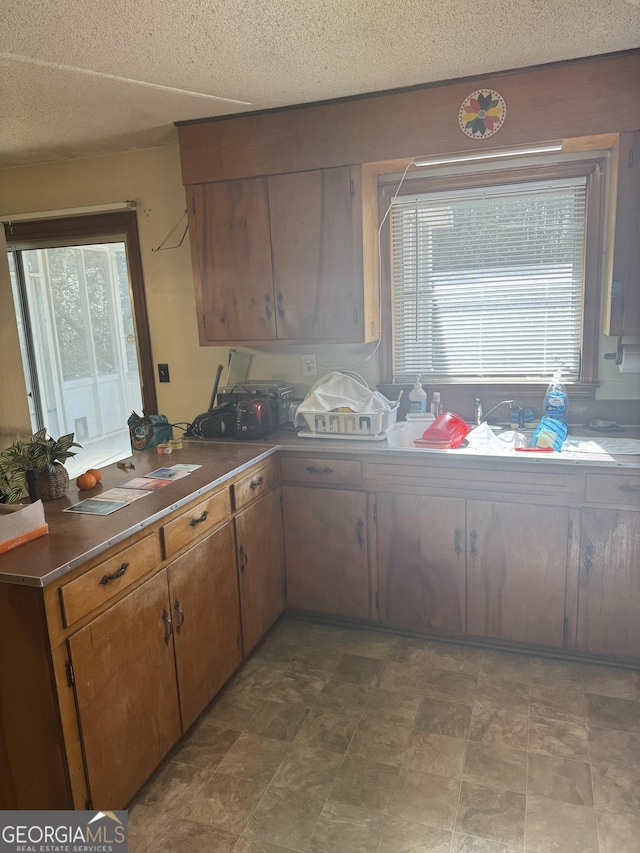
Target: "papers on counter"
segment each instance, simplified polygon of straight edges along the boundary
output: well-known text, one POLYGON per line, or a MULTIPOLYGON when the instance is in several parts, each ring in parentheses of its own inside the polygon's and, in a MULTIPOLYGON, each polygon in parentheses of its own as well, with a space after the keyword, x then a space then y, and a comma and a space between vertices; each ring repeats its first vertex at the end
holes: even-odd
POLYGON ((173 480, 181 479, 200 467, 200 465, 177 464, 170 467, 164 467, 157 469, 142 477, 137 477, 125 483, 120 487, 113 488, 97 496, 86 499, 64 510, 70 512, 104 516, 109 514, 157 490, 169 485, 173 480))

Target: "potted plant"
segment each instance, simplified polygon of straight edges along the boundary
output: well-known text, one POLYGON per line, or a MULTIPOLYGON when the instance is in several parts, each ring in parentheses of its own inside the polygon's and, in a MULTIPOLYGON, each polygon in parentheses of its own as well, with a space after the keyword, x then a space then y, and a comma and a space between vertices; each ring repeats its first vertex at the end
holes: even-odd
POLYGON ((35 498, 33 483, 37 483, 37 489, 42 500, 53 500, 63 496, 68 489, 69 479, 64 463, 67 459, 76 455, 71 447, 82 447, 74 439, 74 433, 61 436, 57 440, 47 436, 47 429, 43 428, 37 432, 27 441, 23 441, 18 438, 0 455, 0 489, 6 502, 14 502, 21 499, 27 486, 31 497, 35 498))
POLYGON ((25 474, 27 467, 33 469, 31 462, 27 459, 24 442, 17 439, 8 448, 0 453, 0 502, 5 503, 14 503, 20 501, 24 494, 26 478, 25 474))

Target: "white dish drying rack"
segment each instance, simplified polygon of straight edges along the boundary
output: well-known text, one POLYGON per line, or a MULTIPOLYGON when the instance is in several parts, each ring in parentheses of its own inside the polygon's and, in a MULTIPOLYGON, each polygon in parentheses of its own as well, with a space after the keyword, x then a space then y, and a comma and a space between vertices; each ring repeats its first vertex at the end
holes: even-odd
POLYGON ((391 403, 393 408, 386 412, 377 413, 337 412, 312 412, 301 413, 301 417, 306 421, 308 428, 297 433, 301 437, 307 437, 332 439, 383 440, 386 436, 386 431, 396 420, 399 403, 391 403))
POLYGON ((349 371, 330 374, 322 379, 311 389, 311 393, 328 381, 333 383, 328 396, 324 394, 324 401, 329 400, 333 401, 333 407, 321 411, 311 408, 306 411, 300 406, 295 419, 298 424, 301 418, 307 426, 297 434, 302 437, 379 441, 385 439, 387 429, 396 422, 399 401, 389 401, 377 392, 371 392, 365 380, 360 376, 349 371), (335 381, 341 382, 343 377, 348 377, 354 392, 352 396, 361 404, 366 401, 368 396, 377 397, 372 407, 379 408, 386 403, 389 409, 381 411, 355 411, 356 406, 349 407, 346 393, 344 405, 340 405, 340 385, 336 386, 335 381))

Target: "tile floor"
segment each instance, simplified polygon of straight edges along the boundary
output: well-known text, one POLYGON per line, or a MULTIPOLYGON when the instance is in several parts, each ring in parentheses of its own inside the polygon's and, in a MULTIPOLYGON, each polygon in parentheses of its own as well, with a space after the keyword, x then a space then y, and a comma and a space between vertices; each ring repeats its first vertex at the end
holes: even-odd
POLYGON ((283 618, 173 751, 129 808, 130 853, 289 853, 582 853, 638 853, 640 847, 640 672, 490 651, 375 632, 283 618))

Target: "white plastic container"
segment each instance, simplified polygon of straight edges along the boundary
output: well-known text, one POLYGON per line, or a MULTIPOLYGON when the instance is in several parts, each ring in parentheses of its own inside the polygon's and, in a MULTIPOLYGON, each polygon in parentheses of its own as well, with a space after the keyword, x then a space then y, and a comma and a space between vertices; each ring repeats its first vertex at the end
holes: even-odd
POLYGON ((386 431, 386 438, 389 447, 410 447, 412 443, 409 438, 410 424, 406 421, 392 424, 386 431))
POLYGON ((434 418, 438 417, 443 412, 442 405, 439 391, 434 391, 431 404, 430 411, 434 418))
POLYGON ((434 422, 435 418, 431 413, 406 413, 406 421, 410 427, 408 432, 409 446, 414 447, 413 443, 417 438, 421 438, 426 429, 434 422))

